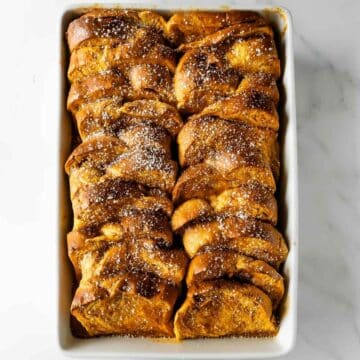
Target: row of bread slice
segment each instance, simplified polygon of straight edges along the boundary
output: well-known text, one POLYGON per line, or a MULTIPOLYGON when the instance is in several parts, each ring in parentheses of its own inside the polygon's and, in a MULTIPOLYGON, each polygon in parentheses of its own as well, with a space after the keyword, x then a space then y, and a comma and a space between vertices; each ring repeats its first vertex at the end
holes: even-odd
MULTIPOLYGON (((190 16, 179 16, 179 25, 188 35, 179 48, 183 53, 176 70, 174 85, 178 108, 192 114, 177 137, 180 164, 183 170, 173 190, 173 199, 178 206, 172 217, 173 230, 181 234, 184 248, 191 259, 186 278, 187 295, 175 318, 175 333, 178 339, 188 338, 232 336, 274 336, 279 329, 274 314, 284 296, 284 279, 277 270, 286 258, 288 250, 284 239, 276 227, 278 214, 275 193, 280 168, 277 135, 279 121, 276 109, 279 97, 276 81, 281 73, 272 31, 263 18, 255 17, 248 23, 233 24, 226 21, 227 25, 221 28, 215 26, 202 34, 184 25, 190 16)), ((202 16, 190 15, 191 25, 204 23, 202 16)), ((206 21, 217 23, 210 15, 206 21)))
POLYGON ((161 31, 163 18, 152 12, 94 10, 73 21, 68 28, 68 41, 71 52, 68 74, 71 85, 67 104, 75 119, 82 143, 76 147, 66 163, 66 169, 70 178, 70 191, 74 214, 74 228, 68 235, 68 251, 79 283, 71 307, 72 314, 90 336, 115 334, 152 337, 173 336, 172 316, 187 264, 185 252, 179 248, 174 240, 169 221, 173 210, 173 206, 170 194, 175 183, 177 172, 177 163, 172 159, 171 144, 182 125, 181 117, 173 106, 174 102, 172 79, 175 68, 175 52, 167 44, 161 31))

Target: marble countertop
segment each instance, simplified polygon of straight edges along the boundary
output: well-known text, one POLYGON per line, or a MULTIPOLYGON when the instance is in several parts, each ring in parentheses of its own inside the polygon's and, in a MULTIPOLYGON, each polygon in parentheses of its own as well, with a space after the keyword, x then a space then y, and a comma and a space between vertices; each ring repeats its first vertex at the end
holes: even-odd
MULTIPOLYGON (((285 359, 355 359, 360 357, 360 120, 360 42, 358 38, 360 22, 360 2, 356 0, 340 1, 285 1, 280 2, 256 1, 257 4, 284 5, 294 16, 295 38, 296 95, 297 100, 300 192, 300 253, 298 334, 296 347, 285 359)), ((2 6, 3 15, 0 24, 2 38, 1 75, 0 186, 0 222, 1 236, 0 359, 63 359, 56 345, 55 307, 54 296, 56 292, 55 256, 56 250, 54 201, 57 189, 54 176, 56 168, 56 116, 51 113, 56 101, 58 50, 58 42, 55 36, 58 24, 59 2, 20 0, 2 6)), ((60 3, 72 3, 65 0, 60 3)))

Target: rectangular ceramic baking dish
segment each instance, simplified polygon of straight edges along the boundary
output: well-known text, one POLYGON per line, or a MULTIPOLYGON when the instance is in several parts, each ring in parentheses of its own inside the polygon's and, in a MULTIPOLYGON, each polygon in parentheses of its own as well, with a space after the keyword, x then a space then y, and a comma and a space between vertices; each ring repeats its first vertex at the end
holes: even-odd
POLYGON ((72 298, 72 268, 67 258, 66 247, 66 233, 70 230, 72 219, 71 206, 68 193, 68 180, 63 170, 63 166, 70 151, 72 131, 70 115, 66 111, 66 101, 67 89, 66 73, 68 62, 68 53, 64 35, 70 21, 79 14, 79 8, 93 7, 93 4, 80 2, 65 7, 59 11, 59 50, 61 59, 59 69, 59 136, 58 140, 59 150, 59 198, 58 207, 59 211, 58 224, 58 336, 59 346, 64 354, 72 357, 101 358, 107 357, 126 358, 211 359, 229 359, 262 358, 282 355, 290 351, 294 346, 296 334, 298 242, 298 199, 297 176, 297 146, 294 80, 294 63, 291 14, 285 8, 244 7, 239 4, 226 6, 223 2, 198 0, 194 2, 184 2, 155 0, 151 2, 125 1, 116 4, 100 3, 102 7, 144 8, 151 9, 167 14, 177 10, 193 10, 197 9, 218 10, 237 9, 258 11, 270 20, 277 34, 277 44, 282 63, 283 75, 279 84, 281 96, 279 111, 281 122, 280 136, 282 169, 278 196, 280 213, 280 228, 287 240, 289 247, 289 254, 283 269, 287 284, 287 292, 280 311, 281 324, 279 333, 275 338, 255 339, 234 338, 189 340, 178 343, 171 341, 121 337, 108 337, 89 339, 80 339, 73 337, 70 330, 69 311, 72 298))

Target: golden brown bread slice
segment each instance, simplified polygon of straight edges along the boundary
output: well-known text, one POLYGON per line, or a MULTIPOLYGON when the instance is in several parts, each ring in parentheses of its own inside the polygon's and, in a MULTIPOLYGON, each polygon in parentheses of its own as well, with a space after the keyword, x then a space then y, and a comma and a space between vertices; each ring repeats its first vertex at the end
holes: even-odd
POLYGON ((72 199, 74 194, 75 194, 81 186, 94 183, 101 181, 106 173, 106 166, 112 162, 118 155, 126 151, 127 148, 123 142, 114 137, 105 136, 101 137, 99 136, 82 143, 73 150, 65 164, 65 171, 70 177, 70 194, 72 199))
POLYGON ((82 143, 76 148, 69 157, 65 165, 66 172, 70 175, 70 181, 71 197, 77 191, 80 186, 91 183, 99 182, 109 178, 119 178, 125 181, 134 181, 149 187, 157 187, 167 192, 171 192, 176 180, 177 169, 177 165, 169 156, 165 149, 160 147, 154 147, 153 144, 146 144, 143 146, 129 148, 124 142, 118 138, 107 136, 99 136, 82 143))
POLYGON ((139 122, 142 123, 151 123, 157 126, 159 126, 165 129, 175 138, 183 125, 182 120, 177 110, 172 106, 163 102, 151 100, 136 100, 138 101, 128 102, 122 106, 120 120, 125 124, 130 124, 139 122))
POLYGON ((236 188, 225 190, 219 194, 206 196, 206 199, 200 199, 196 198, 188 200, 180 205, 174 212, 172 216, 172 228, 175 232, 180 230, 188 223, 201 216, 219 214, 242 214, 248 217, 267 221, 276 226, 277 220, 277 201, 273 194, 267 189, 260 186, 247 186, 249 185, 236 188))
POLYGON ((191 260, 187 273, 186 282, 188 287, 195 283, 199 283, 205 281, 226 278, 238 280, 241 282, 249 283, 257 287, 267 294, 272 301, 273 309, 277 308, 284 294, 284 281, 282 276, 272 267, 263 261, 254 259, 250 257, 244 256, 232 251, 215 250, 210 252, 198 255, 191 260))
MULTIPOLYGON (((174 78, 175 95, 178 102, 178 108, 189 113, 197 113, 207 106, 222 98, 232 95, 242 88, 241 83, 245 77, 259 77, 259 75, 276 79, 280 76, 280 65, 270 26, 254 27, 245 24, 241 24, 230 27, 207 36, 196 42, 183 45, 180 49, 186 52, 178 63, 174 78)), ((272 93, 274 88, 273 81, 262 81, 262 88, 270 87, 265 93, 272 93)))
MULTIPOLYGON (((276 107, 279 102, 279 91, 277 85, 276 79, 272 76, 268 74, 264 73, 248 73, 250 74, 245 74, 237 89, 236 94, 246 94, 245 98, 245 104, 242 100, 240 103, 245 105, 245 107, 252 106, 265 110, 265 107, 268 111, 270 109, 270 105, 268 104, 268 100, 266 96, 270 98, 274 103, 276 107), (264 104, 263 107, 258 105, 259 97, 264 104), (255 101, 252 99, 253 95, 255 92, 255 101)), ((252 113, 248 112, 248 116, 252 113)), ((236 95, 234 99, 237 99, 236 95)), ((231 111, 231 106, 229 110, 231 111)))
POLYGON ((131 67, 127 74, 131 86, 134 94, 132 99, 136 100, 139 99, 153 99, 162 101, 172 105, 176 105, 176 100, 173 85, 173 75, 167 67, 157 64, 138 64, 131 67))
POLYGON ((97 267, 90 266, 89 273, 94 275, 89 278, 83 278, 75 294, 71 307, 71 314, 82 324, 89 336, 104 335, 125 335, 155 337, 173 337, 173 330, 172 315, 175 302, 179 292, 179 288, 168 284, 152 274, 121 274, 103 278, 97 275, 97 267))
POLYGON ((175 314, 174 331, 177 339, 208 337, 237 336, 250 336, 254 337, 269 336, 275 336, 278 330, 276 322, 272 313, 272 306, 270 298, 262 291, 253 285, 245 284, 227 280, 217 280, 213 281, 205 281, 196 285, 192 285, 188 290, 186 300, 175 314))
POLYGON ((223 167, 229 166, 229 160, 227 163, 225 158, 220 158, 216 161, 202 163, 188 167, 180 176, 177 181, 173 190, 173 199, 176 204, 193 198, 205 198, 211 195, 218 194, 228 189, 235 188, 246 185, 250 186, 259 185, 274 193, 276 188, 274 176, 269 166, 245 166, 235 167, 231 166, 227 169, 223 167))
POLYGON ((277 139, 277 133, 271 130, 255 127, 242 122, 230 121, 208 116, 202 117, 196 116, 191 118, 183 127, 179 133, 177 140, 178 146, 179 162, 182 167, 193 165, 203 162, 215 161, 217 163, 220 158, 222 166, 229 166, 230 163, 233 167, 247 166, 261 166, 270 165, 276 179, 279 174, 279 153, 277 139))
POLYGON ((67 100, 67 109, 76 117, 77 112, 84 104, 93 102, 105 98, 114 98, 121 101, 125 98, 130 98, 134 96, 131 92, 131 87, 127 78, 120 72, 109 72, 111 73, 99 74, 83 79, 84 80, 73 83, 70 88, 67 100))
POLYGON ((136 124, 131 124, 124 128, 118 130, 117 137, 129 148, 139 148, 147 146, 158 149, 165 152, 169 156, 171 156, 171 137, 169 133, 164 128, 150 124, 138 124, 134 123, 136 124))
POLYGON ((177 208, 175 210, 172 216, 171 220, 172 230, 175 232, 181 232, 186 224, 194 220, 199 217, 210 215, 214 213, 214 211, 209 202, 205 199, 193 198, 183 203, 177 208))
POLYGON ((167 68, 159 65, 144 64, 135 65, 126 73, 115 69, 104 73, 98 73, 76 82, 71 85, 67 101, 67 109, 72 112, 75 118, 78 112, 83 108, 94 102, 106 99, 114 99, 118 102, 126 100, 139 100, 143 99, 158 100, 174 105, 176 102, 173 89, 173 79, 172 75, 167 68))
POLYGON ((97 73, 102 73, 113 69, 117 69, 126 73, 133 66, 137 64, 157 64, 166 67, 173 73, 175 72, 176 62, 175 51, 161 42, 159 37, 141 28, 134 33, 133 37, 124 43, 121 39, 95 38, 85 41, 75 49, 71 53, 68 71, 68 79, 72 82, 78 81, 97 73))
POLYGON ((266 23, 265 19, 255 12, 247 11, 228 11, 220 12, 198 11, 190 11, 186 12, 178 12, 173 15, 167 23, 167 29, 168 35, 174 44, 178 45, 195 41, 202 39, 203 37, 233 25, 246 23, 255 26, 265 25, 266 23))
POLYGON ((223 97, 234 94, 241 80, 240 73, 226 65, 222 59, 223 55, 214 53, 211 49, 204 49, 202 48, 186 51, 179 61, 174 77, 174 90, 178 108, 183 111, 189 113, 195 113, 199 112, 205 107, 213 103, 223 97))
POLYGON ((167 194, 160 190, 149 188, 133 182, 125 182, 120 179, 107 179, 98 183, 83 185, 72 196, 72 201, 74 216, 74 227, 77 228, 84 224, 103 223, 115 219, 132 210, 155 212, 160 211, 170 217, 172 213, 173 207, 172 203, 167 194))
POLYGON ((166 215, 160 211, 153 211, 150 209, 143 209, 141 210, 134 208, 121 208, 116 212, 107 214, 109 216, 90 215, 84 220, 76 218, 74 224, 73 231, 77 231, 81 233, 83 238, 94 237, 102 234, 112 241, 118 241, 122 239, 129 240, 136 238, 142 238, 147 237, 156 240, 162 246, 171 246, 173 242, 173 235, 171 231, 169 221, 166 215))
POLYGON ((115 162, 109 165, 106 171, 107 176, 121 178, 128 181, 135 181, 150 187, 157 187, 167 192, 171 192, 175 184, 177 172, 177 163, 169 158, 167 154, 161 149, 150 146, 137 148, 132 148, 118 156, 115 162))
POLYGON ((183 235, 183 244, 186 251, 190 258, 194 257, 197 254, 213 249, 224 249, 233 250, 243 255, 249 256, 264 261, 277 268, 286 258, 288 250, 284 239, 278 230, 270 224, 257 220, 231 215, 218 215, 200 217, 194 222, 185 227, 183 235))
POLYGON ((84 41, 94 38, 114 38, 125 43, 131 40, 136 32, 141 28, 145 29, 154 36, 157 36, 157 42, 161 41, 166 31, 166 23, 162 16, 152 11, 144 11, 113 9, 93 9, 70 23, 67 32, 67 38, 70 51, 72 51, 84 41))
POLYGON ((118 97, 111 97, 83 104, 75 114, 78 130, 83 141, 91 136, 100 134, 113 135, 117 135, 120 131, 128 126, 136 124, 140 124, 156 126, 166 129, 170 133, 172 137, 175 137, 183 125, 182 119, 176 109, 172 106, 162 102, 154 100, 137 100, 132 102, 128 102, 122 105, 122 99, 118 97))
POLYGON ((243 122, 254 126, 266 128, 277 131, 279 127, 279 120, 275 104, 274 98, 265 93, 261 88, 261 92, 255 87, 250 88, 225 98, 219 100, 203 109, 201 113, 191 117, 190 119, 211 117, 215 117, 223 119, 243 122))
POLYGON ((73 231, 68 234, 67 241, 69 257, 74 267, 77 279, 80 280, 85 266, 85 272, 89 261, 103 264, 107 264, 105 275, 113 273, 115 268, 117 273, 140 272, 148 272, 153 273, 172 284, 179 284, 184 277, 187 263, 187 257, 183 249, 170 248, 160 247, 157 241, 147 237, 145 238, 137 237, 133 239, 120 238, 115 240, 104 235, 88 238, 78 231, 73 231))

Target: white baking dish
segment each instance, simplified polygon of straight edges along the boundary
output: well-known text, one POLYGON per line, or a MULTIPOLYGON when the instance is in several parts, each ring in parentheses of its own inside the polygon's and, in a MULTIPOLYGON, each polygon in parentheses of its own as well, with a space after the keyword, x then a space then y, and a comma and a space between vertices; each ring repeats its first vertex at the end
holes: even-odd
MULTIPOLYGON (((64 36, 68 23, 76 16, 76 8, 93 6, 92 4, 79 2, 63 9, 59 14, 59 49, 62 58, 59 69, 60 82, 59 121, 59 185, 58 270, 59 274, 58 311, 58 338, 60 347, 64 354, 75 357, 160 358, 195 359, 225 359, 262 358, 282 355, 290 351, 294 346, 296 334, 298 241, 298 212, 296 119, 294 85, 294 66, 291 16, 286 9, 255 7, 237 5, 225 7, 223 2, 198 0, 194 2, 179 4, 181 2, 156 0, 152 2, 126 1, 121 3, 121 7, 136 8, 153 8, 159 11, 169 12, 177 10, 202 9, 217 10, 230 9, 243 9, 259 11, 267 17, 278 31, 278 44, 282 60, 283 74, 281 87, 282 99, 280 107, 281 123, 280 140, 282 147, 282 169, 279 198, 280 202, 280 226, 289 244, 289 254, 283 270, 287 281, 287 293, 281 309, 281 322, 279 334, 275 338, 263 339, 249 339, 237 338, 190 340, 179 343, 139 338, 111 337, 88 339, 77 339, 71 335, 69 320, 69 310, 72 297, 72 270, 66 254, 66 233, 71 225, 71 216, 67 177, 62 168, 70 151, 71 135, 71 119, 65 108, 66 87, 67 48, 64 36)), ((119 6, 119 4, 103 4, 107 7, 119 6)))

